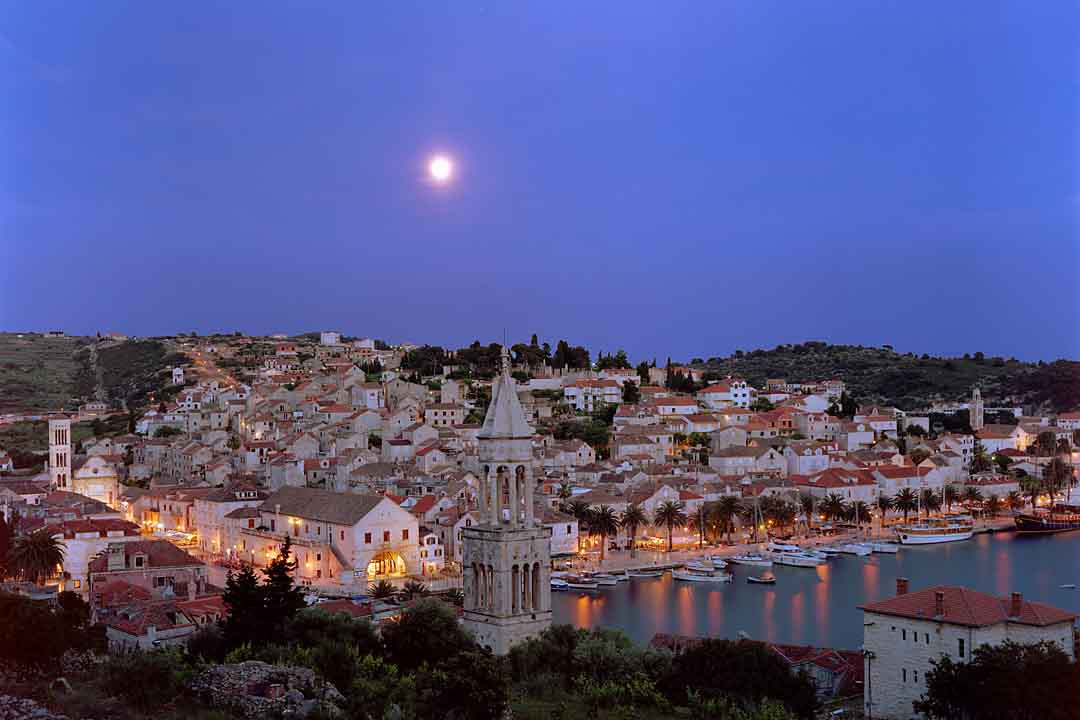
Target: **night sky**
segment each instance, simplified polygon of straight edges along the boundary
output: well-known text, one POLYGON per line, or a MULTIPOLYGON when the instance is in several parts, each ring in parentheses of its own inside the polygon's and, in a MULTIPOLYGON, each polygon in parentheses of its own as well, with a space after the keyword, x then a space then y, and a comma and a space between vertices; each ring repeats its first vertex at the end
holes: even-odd
POLYGON ((1080 356, 1077 6, 1072 2, 609 1, 312 3, 304 2, 15 2, 0 5, 0 330, 63 328, 70 333, 295 332, 333 328, 355 335, 452 345, 513 339, 567 340, 609 352, 623 346, 633 358, 709 356, 803 340, 894 345, 898 350, 950 354, 979 351, 1026 359, 1080 356), (443 188, 425 181, 425 163, 438 150, 455 158, 456 178, 443 188))

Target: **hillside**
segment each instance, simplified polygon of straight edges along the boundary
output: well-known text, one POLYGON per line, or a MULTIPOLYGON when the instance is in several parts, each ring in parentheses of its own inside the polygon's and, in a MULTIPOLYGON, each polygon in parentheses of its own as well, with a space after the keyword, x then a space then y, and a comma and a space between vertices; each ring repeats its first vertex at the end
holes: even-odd
POLYGON ((879 348, 808 342, 802 344, 782 345, 771 350, 737 351, 732 357, 693 361, 695 367, 717 374, 741 376, 761 388, 767 378, 784 378, 793 382, 840 378, 846 382, 849 393, 860 402, 882 402, 906 409, 922 407, 935 398, 946 401, 967 399, 973 386, 978 385, 989 404, 1000 401, 1065 410, 1080 406, 1080 362, 1028 363, 997 357, 985 357, 980 353, 960 358, 945 358, 898 353, 887 346, 879 348))
POLYGON ((88 341, 81 338, 47 338, 39 334, 0 333, 0 413, 5 413, 60 409, 71 405, 72 398, 76 395, 75 379, 80 370, 80 364, 75 355, 85 347, 88 341))

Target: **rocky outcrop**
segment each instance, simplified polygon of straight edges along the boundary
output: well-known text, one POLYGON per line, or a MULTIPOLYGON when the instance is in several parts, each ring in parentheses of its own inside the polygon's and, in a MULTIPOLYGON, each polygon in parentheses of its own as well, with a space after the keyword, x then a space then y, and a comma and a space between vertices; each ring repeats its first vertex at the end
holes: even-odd
POLYGON ((275 666, 256 660, 235 664, 216 665, 194 677, 188 687, 211 706, 228 709, 247 718, 259 718, 277 715, 288 718, 304 718, 320 707, 328 714, 339 713, 344 703, 344 698, 333 685, 324 681, 313 671, 307 668, 275 666))
POLYGON ((0 695, 0 720, 68 720, 66 716, 54 714, 45 707, 34 701, 26 698, 21 698, 9 695, 0 695))

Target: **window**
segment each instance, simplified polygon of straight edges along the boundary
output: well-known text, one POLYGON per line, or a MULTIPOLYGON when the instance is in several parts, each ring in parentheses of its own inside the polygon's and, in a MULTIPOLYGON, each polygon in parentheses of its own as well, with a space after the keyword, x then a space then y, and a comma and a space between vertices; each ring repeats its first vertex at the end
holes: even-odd
POLYGON ((902 629, 901 631, 902 635, 902 640, 906 640, 906 629, 902 629))
POLYGON ((317 535, 320 535, 321 537, 321 526, 318 526, 317 529, 317 535))
POLYGON ((402 540, 406 542, 409 538, 409 531, 407 528, 402 530, 402 540))
POLYGON ((958 641, 958 654, 960 658, 965 658, 965 642, 963 638, 959 638, 958 641))
POLYGON ((906 668, 902 668, 902 682, 907 682, 907 672, 906 668))
POLYGON ((914 669, 913 674, 913 682, 918 683, 918 671, 914 669))
POLYGON ((75 589, 80 589, 81 587, 81 580, 74 580, 74 584, 73 585, 75 589))
POLYGON ((249 518, 247 527, 252 530, 255 526, 255 522, 254 518, 249 518))
POLYGON ((383 542, 390 542, 390 530, 389 532, 388 530, 383 532, 383 542))
POLYGON ((345 536, 344 530, 341 530, 340 533, 340 540, 344 542, 345 536))
POLYGON ((138 568, 142 568, 144 564, 144 558, 141 556, 136 556, 134 559, 134 565, 138 568))
POLYGON ((321 562, 321 553, 316 553, 316 560, 317 562, 321 562))
POLYGON ((372 539, 372 536, 370 532, 364 534, 364 540, 365 544, 370 544, 372 539))
POLYGON ((276 524, 274 519, 270 519, 270 529, 272 532, 276 530, 275 524, 276 526, 276 524))
POLYGON ((930 637, 928 633, 925 633, 925 640, 926 644, 930 644, 930 637))

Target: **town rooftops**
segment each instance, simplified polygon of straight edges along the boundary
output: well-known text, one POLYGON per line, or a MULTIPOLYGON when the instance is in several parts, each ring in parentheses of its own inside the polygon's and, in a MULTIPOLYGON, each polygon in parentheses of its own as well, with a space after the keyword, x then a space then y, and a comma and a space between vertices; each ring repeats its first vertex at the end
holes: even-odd
POLYGON ((378 495, 367 495, 348 493, 340 493, 313 488, 299 487, 283 487, 274 493, 260 506, 263 512, 279 512, 284 515, 298 517, 341 525, 354 525, 375 508, 384 498, 378 495))
MULTIPOLYGON (((144 555, 146 559, 142 569, 170 567, 195 566, 204 565, 201 561, 166 540, 144 540, 125 542, 120 545, 125 556, 125 569, 134 569, 131 560, 135 555, 144 555)), ((89 565, 90 573, 107 572, 108 558, 107 553, 94 558, 89 565)))
POLYGON ((959 586, 947 586, 941 585, 914 592, 900 594, 884 600, 859 606, 863 611, 913 619, 928 620, 972 627, 984 627, 1008 622, 1043 627, 1059 623, 1076 621, 1077 614, 1040 603, 1025 601, 1019 593, 1015 593, 1009 598, 1003 598, 959 586))

